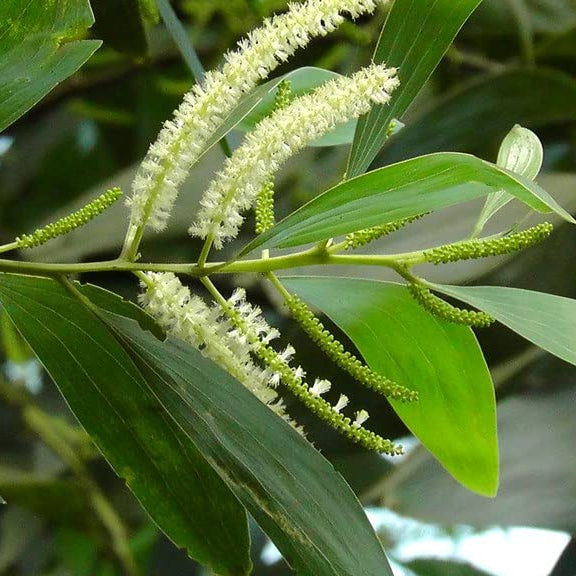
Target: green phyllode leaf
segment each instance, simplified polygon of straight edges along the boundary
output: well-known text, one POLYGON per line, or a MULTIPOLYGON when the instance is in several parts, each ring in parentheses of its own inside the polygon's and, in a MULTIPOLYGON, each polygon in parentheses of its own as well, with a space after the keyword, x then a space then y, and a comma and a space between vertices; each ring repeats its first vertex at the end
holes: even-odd
POLYGON ((260 235, 243 249, 242 255, 259 248, 287 247, 300 245, 371 227, 385 224, 468 201, 503 189, 539 212, 556 212, 568 221, 574 222, 572 216, 559 206, 551 196, 536 184, 490 163, 470 155, 458 153, 439 153, 420 157, 382 168, 344 182, 316 197, 266 232, 260 235))
MULTIPOLYGON (((250 570, 249 541, 245 511, 196 447, 171 418, 113 334, 95 314, 57 282, 48 279, 2 274, 0 278, 0 301, 10 317, 56 383, 78 419, 115 470, 122 477, 158 525, 178 546, 187 548, 191 557, 211 567, 216 573, 232 576, 248 574, 250 570)), ((103 290, 98 303, 117 313, 122 300, 103 290)), ((126 303, 129 315, 133 315, 136 308, 126 303)))
POLYGON ((434 284, 434 289, 472 305, 486 312, 498 321, 541 348, 570 363, 576 365, 576 300, 545 293, 514 288, 493 286, 465 287, 434 284))
POLYGON ((221 369, 185 343, 170 337, 163 344, 133 323, 119 317, 110 317, 109 321, 119 332, 126 348, 160 402, 189 437, 202 451, 206 458, 274 542, 298 576, 393 576, 379 541, 369 523, 361 506, 344 480, 324 458, 290 426, 267 408, 248 391, 221 369))
POLYGON ((282 279, 285 286, 325 313, 349 336, 372 369, 400 384, 418 391, 420 400, 414 403, 391 402, 392 406, 410 430, 460 483, 471 490, 485 496, 494 496, 497 492, 499 471, 495 397, 491 378, 477 341, 470 328, 445 322, 426 313, 411 297, 406 287, 397 284, 356 279, 337 278, 290 277, 282 279))
POLYGON ((79 69, 102 43, 98 40, 78 40, 94 22, 88 0, 60 0, 56 2, 27 2, 24 7, 20 0, 3 0, 0 4, 0 132, 25 113, 57 85, 79 69))
POLYGON ((370 113, 359 121, 349 159, 347 173, 349 178, 364 173, 386 140, 388 127, 392 119, 401 117, 432 73, 451 44, 459 30, 482 0, 402 0, 395 2, 385 24, 373 58, 376 63, 382 63, 399 68, 400 87, 394 92, 390 105, 374 107, 370 113))

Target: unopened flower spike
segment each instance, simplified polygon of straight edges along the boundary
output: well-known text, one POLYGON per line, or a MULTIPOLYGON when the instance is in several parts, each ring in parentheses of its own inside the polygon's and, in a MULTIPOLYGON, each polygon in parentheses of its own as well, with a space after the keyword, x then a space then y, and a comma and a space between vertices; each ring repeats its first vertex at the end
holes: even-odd
POLYGON ((341 77, 330 81, 310 93, 297 98, 288 106, 276 111, 259 122, 255 129, 247 135, 244 142, 225 163, 224 168, 212 183, 203 197, 197 220, 189 230, 192 235, 208 239, 219 249, 225 241, 235 238, 244 219, 242 214, 253 205, 261 188, 277 171, 287 159, 312 141, 329 132, 339 124, 367 113, 373 104, 383 104, 389 101, 391 92, 399 85, 395 69, 388 69, 381 65, 372 64, 350 77, 341 77))
POLYGON ((467 325, 473 327, 482 328, 490 326, 495 320, 485 312, 462 309, 451 305, 447 302, 433 294, 429 288, 418 283, 409 283, 408 288, 409 292, 420 305, 433 315, 453 323, 467 325))
POLYGON ((334 363, 347 372, 360 383, 369 388, 394 400, 407 401, 417 401, 418 393, 396 383, 373 371, 353 354, 345 349, 344 345, 338 340, 333 335, 322 323, 299 297, 295 295, 289 295, 285 302, 294 318, 309 336, 318 346, 334 363))
POLYGON ((368 449, 383 453, 394 454, 402 454, 402 448, 389 440, 383 438, 362 426, 363 418, 358 418, 354 422, 349 418, 343 415, 340 411, 347 405, 347 398, 341 396, 337 404, 333 406, 321 397, 331 386, 327 380, 317 380, 311 388, 304 382, 301 368, 294 368, 290 366, 289 362, 294 353, 294 349, 290 346, 284 351, 280 353, 264 342, 258 336, 257 331, 246 318, 246 311, 238 310, 238 297, 229 300, 217 300, 225 311, 233 325, 246 335, 248 343, 252 352, 276 377, 276 381, 282 384, 294 395, 313 413, 335 429, 350 439, 368 449))
POLYGON ((345 250, 354 249, 358 248, 401 229, 416 220, 420 219, 424 215, 422 214, 382 225, 360 230, 346 235, 344 247, 345 250))
POLYGON ((156 140, 151 146, 133 182, 133 193, 128 203, 131 208, 130 223, 133 231, 149 225, 156 230, 164 229, 181 185, 192 166, 205 150, 210 138, 237 105, 242 97, 255 88, 257 84, 291 56, 298 49, 306 46, 313 37, 322 36, 335 30, 344 20, 342 13, 349 13, 353 18, 373 12, 378 4, 386 3, 382 0, 308 0, 300 4, 291 4, 287 12, 265 20, 262 26, 248 34, 247 38, 239 42, 237 50, 225 55, 225 62, 221 69, 207 73, 202 83, 195 85, 175 112, 173 118, 165 123, 156 140))
POLYGON ((422 251, 427 262, 438 264, 505 254, 521 250, 534 245, 549 237, 553 230, 552 224, 545 222, 523 231, 511 234, 500 238, 476 239, 460 242, 422 251))
MULTIPOLYGON (((268 230, 273 226, 275 221, 274 206, 274 178, 272 175, 262 186, 257 196, 255 210, 255 230, 256 234, 260 234, 268 230)), ((278 110, 287 106, 293 98, 289 80, 283 80, 278 86, 275 96, 273 110, 278 110)))
POLYGON ((56 221, 36 230, 31 234, 24 234, 16 239, 17 248, 33 248, 41 245, 56 237, 64 235, 82 226, 102 213, 119 199, 123 192, 117 187, 107 191, 85 206, 77 211, 56 221))

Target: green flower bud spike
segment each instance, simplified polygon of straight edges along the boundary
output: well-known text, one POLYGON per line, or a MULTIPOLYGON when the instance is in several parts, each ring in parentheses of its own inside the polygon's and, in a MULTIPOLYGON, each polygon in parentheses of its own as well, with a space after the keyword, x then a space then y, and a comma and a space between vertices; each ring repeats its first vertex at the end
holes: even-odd
POLYGON ((344 250, 354 249, 358 248, 401 229, 412 222, 419 219, 424 215, 422 214, 382 225, 369 228, 354 232, 346 235, 344 245, 344 250))
POLYGON ((102 213, 119 199, 122 194, 121 188, 112 188, 79 210, 57 221, 35 231, 31 234, 24 234, 16 239, 17 248, 33 248, 41 245, 52 239, 66 234, 82 226, 102 213))
MULTIPOLYGON (((270 180, 263 185, 256 200, 255 213, 255 230, 256 234, 261 234, 271 228, 275 224, 274 205, 274 181, 272 177, 270 180)), ((293 99, 290 81, 284 79, 278 86, 272 111, 287 107, 293 99)))
POLYGON ((353 354, 345 350, 343 344, 334 337, 301 299, 295 295, 290 295, 285 301, 292 315, 308 335, 334 363, 347 372, 359 382, 372 390, 395 400, 407 402, 418 400, 418 393, 394 382, 374 372, 353 354))
POLYGON ((545 222, 529 229, 500 238, 488 239, 475 239, 422 251, 427 262, 438 264, 505 254, 521 250, 534 245, 549 237, 553 230, 552 224, 545 222))
POLYGON ((418 283, 409 283, 408 288, 409 292, 420 305, 433 315, 453 323, 467 325, 473 327, 482 328, 490 326, 494 322, 493 318, 484 312, 461 309, 451 305, 442 299, 433 294, 429 288, 418 283))

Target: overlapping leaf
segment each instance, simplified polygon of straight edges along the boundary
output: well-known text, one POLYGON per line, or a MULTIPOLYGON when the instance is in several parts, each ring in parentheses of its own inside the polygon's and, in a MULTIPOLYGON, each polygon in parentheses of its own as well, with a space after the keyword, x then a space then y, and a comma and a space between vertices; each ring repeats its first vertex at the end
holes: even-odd
POLYGON ((486 286, 485 287, 434 285, 439 291, 463 301, 485 311, 500 322, 543 349, 576 366, 576 300, 545 293, 508 287, 486 286))

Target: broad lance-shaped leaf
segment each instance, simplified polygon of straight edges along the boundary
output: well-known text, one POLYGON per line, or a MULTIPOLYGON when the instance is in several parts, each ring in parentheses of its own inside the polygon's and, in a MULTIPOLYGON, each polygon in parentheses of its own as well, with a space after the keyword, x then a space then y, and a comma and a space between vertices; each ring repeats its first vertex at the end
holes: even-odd
POLYGON ((240 254, 245 254, 257 248, 287 247, 300 245, 421 214, 481 197, 496 191, 505 190, 535 210, 542 212, 554 211, 568 221, 574 222, 572 216, 559 206, 549 194, 534 183, 483 160, 466 154, 454 153, 438 153, 409 160, 373 171, 342 183, 325 192, 306 204, 250 243, 240 254))
POLYGON ((399 68, 400 86, 394 93, 389 105, 375 107, 368 115, 359 121, 350 155, 347 171, 348 177, 358 176, 366 170, 386 140, 389 123, 394 118, 400 119, 430 76, 451 44, 459 30, 482 0, 401 0, 395 2, 385 24, 373 58, 376 63, 384 62, 388 65, 399 68))
MULTIPOLYGON (((348 335, 373 370, 419 392, 419 401, 415 403, 391 402, 392 406, 410 430, 457 480, 469 489, 485 496, 495 496, 498 486, 498 451, 495 398, 492 381, 477 340, 469 327, 449 323, 430 315, 415 302, 405 287, 398 284, 357 279, 335 278, 290 277, 282 280, 285 286, 325 313, 348 335)), ((371 418, 378 418, 377 413, 371 413, 371 418)))
POLYGON ((109 320, 119 332, 126 348, 161 404, 200 450, 273 541, 298 576, 393 576, 376 534, 371 527, 361 506, 344 480, 334 469, 307 441, 219 367, 209 361, 188 345, 170 337, 162 343, 130 321, 112 315, 109 320))
POLYGON ((102 43, 98 40, 76 40, 93 24, 94 20, 88 0, 60 0, 56 2, 26 2, 24 7, 21 0, 1 0, 0 9, 0 132, 28 110, 57 85, 80 68, 102 43))
MULTIPOLYGON (((0 301, 10 317, 60 389, 77 418, 118 474, 126 479, 128 485, 158 525, 178 546, 187 548, 191 556, 220 574, 234 576, 248 574, 250 570, 249 541, 245 511, 188 436, 177 426, 108 327, 91 311, 57 282, 47 279, 1 274, 0 279, 0 301)), ((98 304, 116 312, 124 308, 129 316, 135 317, 135 308, 109 293, 103 291, 97 296, 98 304)), ((91 287, 86 293, 93 295, 97 288, 91 287)))
POLYGON ((492 286, 466 287, 442 285, 434 285, 434 289, 465 302, 486 312, 500 322, 541 348, 576 366, 576 300, 540 292, 514 288, 492 286))

